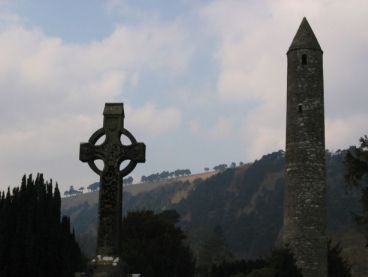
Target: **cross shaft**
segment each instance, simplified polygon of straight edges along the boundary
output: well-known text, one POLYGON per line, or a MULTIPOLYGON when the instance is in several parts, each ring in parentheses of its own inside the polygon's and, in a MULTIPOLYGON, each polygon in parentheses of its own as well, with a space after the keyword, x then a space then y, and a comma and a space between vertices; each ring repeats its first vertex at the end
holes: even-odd
POLYGON ((110 256, 120 256, 121 247, 120 246, 121 241, 120 236, 121 232, 122 212, 122 183, 123 177, 129 174, 139 162, 145 162, 145 144, 137 142, 133 135, 124 128, 124 112, 123 103, 106 103, 104 111, 104 121, 103 128, 99 129, 92 135, 87 143, 80 143, 80 161, 88 163, 92 170, 100 176, 99 209, 99 219, 97 245, 97 255, 110 256), (121 136, 126 136, 130 141, 132 145, 123 145, 121 142, 121 136), (103 160, 104 166, 102 170, 97 167, 95 163, 96 160, 103 160), (120 164, 127 160, 129 161, 128 165, 124 168, 120 170, 120 164), (96 145, 97 141, 105 135, 105 141, 100 145, 96 145))

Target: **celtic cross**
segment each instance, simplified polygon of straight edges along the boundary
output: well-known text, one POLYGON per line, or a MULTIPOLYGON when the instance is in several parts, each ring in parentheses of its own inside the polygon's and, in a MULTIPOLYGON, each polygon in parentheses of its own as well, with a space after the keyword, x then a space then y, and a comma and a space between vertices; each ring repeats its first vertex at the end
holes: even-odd
POLYGON ((120 250, 121 237, 120 239, 122 216, 122 183, 123 177, 129 174, 136 166, 140 162, 145 162, 145 144, 137 142, 133 135, 124 128, 124 110, 123 103, 106 103, 103 114, 104 115, 103 128, 99 129, 92 135, 87 143, 80 143, 80 155, 79 159, 83 162, 87 162, 91 169, 100 176, 100 186, 98 214, 99 218, 97 240, 97 255, 108 256, 120 256, 120 250), (131 145, 122 145, 121 140, 122 135, 126 137, 131 141, 131 145), (101 171, 95 164, 96 159, 104 161, 104 166, 101 171), (128 165, 124 168, 120 170, 120 166, 123 161, 129 161, 128 165), (105 141, 99 145, 95 144, 105 135, 105 141))

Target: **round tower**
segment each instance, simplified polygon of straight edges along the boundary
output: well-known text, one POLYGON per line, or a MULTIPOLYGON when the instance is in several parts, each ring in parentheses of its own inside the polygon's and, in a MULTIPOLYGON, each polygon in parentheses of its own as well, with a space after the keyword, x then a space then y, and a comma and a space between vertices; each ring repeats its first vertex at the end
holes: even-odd
POLYGON ((325 233, 326 229, 326 182, 325 159, 324 110, 323 65, 323 52, 307 20, 304 17, 287 53, 288 66, 287 71, 287 105, 286 150, 285 193, 284 202, 284 242, 289 245, 297 261, 297 265, 301 268, 304 277, 327 277, 327 242, 325 233))

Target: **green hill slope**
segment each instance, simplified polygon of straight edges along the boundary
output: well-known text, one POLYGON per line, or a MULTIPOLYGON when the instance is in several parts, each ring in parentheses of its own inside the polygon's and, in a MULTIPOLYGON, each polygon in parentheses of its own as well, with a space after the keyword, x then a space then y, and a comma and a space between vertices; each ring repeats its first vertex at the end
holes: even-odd
MULTIPOLYGON (((175 209, 181 214, 181 225, 188 235, 192 247, 197 254, 202 242, 206 239, 215 227, 221 227, 228 248, 236 257, 251 258, 269 254, 271 249, 280 241, 283 221, 284 153, 280 151, 265 156, 249 165, 227 170, 204 180, 196 179, 191 182, 173 181, 161 185, 149 184, 152 188, 133 193, 126 189, 124 196, 124 211, 139 209, 151 209, 157 211, 168 209, 175 209)), ((354 264, 354 270, 361 272, 368 270, 364 264, 368 264, 364 247, 364 241, 354 229, 351 217, 351 212, 360 210, 358 193, 346 194, 344 183, 343 153, 333 154, 327 158, 328 173, 328 231, 331 238, 344 241, 345 251, 354 264)), ((79 201, 76 195, 73 205, 64 205, 64 214, 70 215, 79 237, 82 248, 89 253, 93 253, 96 233, 97 209, 96 201, 88 201, 81 196, 79 201)))

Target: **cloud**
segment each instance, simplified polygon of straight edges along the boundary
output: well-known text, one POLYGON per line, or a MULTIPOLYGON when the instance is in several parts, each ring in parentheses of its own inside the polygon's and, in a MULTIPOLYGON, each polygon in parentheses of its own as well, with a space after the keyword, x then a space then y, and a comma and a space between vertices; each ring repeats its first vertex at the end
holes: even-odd
MULTIPOLYGON (((9 12, 1 11, 0 12, 0 28, 4 28, 6 26, 24 23, 25 20, 22 17, 9 12)), ((0 8, 6 4, 10 2, 9 0, 0 0, 0 8)))
POLYGON ((366 78, 368 37, 366 33, 368 1, 363 0, 341 1, 315 0, 306 1, 282 0, 242 1, 236 0, 193 1, 187 6, 181 0, 178 6, 168 6, 161 2, 153 6, 122 0, 109 0, 106 4, 112 18, 122 18, 131 25, 117 24, 111 33, 102 39, 81 43, 71 43, 60 38, 47 36, 40 27, 27 27, 28 20, 10 13, 0 13, 0 165, 2 169, 0 178, 6 185, 26 171, 44 171, 66 185, 86 183, 93 180, 89 168, 78 161, 78 143, 87 140, 93 131, 101 127, 103 102, 124 101, 126 110, 126 126, 136 137, 152 144, 151 163, 145 165, 147 170, 157 170, 152 167, 179 166, 183 163, 207 164, 212 160, 239 160, 250 161, 268 152, 284 147, 285 134, 287 50, 303 16, 307 17, 324 51, 326 138, 328 148, 344 148, 356 143, 365 132, 366 104, 368 100, 366 78), (202 154, 192 163, 193 140, 202 154), (161 151, 162 140, 171 151, 161 151), (169 7, 180 8, 172 11, 169 7))
MULTIPOLYGON (((86 181, 78 178, 80 168, 70 161, 77 160, 79 143, 88 139, 92 132, 102 125, 102 110, 105 102, 120 102, 129 98, 126 91, 138 86, 142 72, 158 72, 171 76, 186 69, 191 53, 190 47, 186 47, 186 37, 180 26, 173 24, 168 26, 155 22, 133 26, 120 25, 107 37, 99 41, 81 44, 69 43, 57 37, 48 37, 40 28, 28 28, 16 21, 0 29, 0 150, 1 154, 0 163, 2 167, 0 178, 3 185, 13 183, 25 172, 46 171, 53 176, 59 176, 58 181, 66 185, 71 182, 86 181), (52 163, 57 160, 59 164, 52 167, 52 163)), ((179 126, 181 119, 181 112, 174 106, 159 107, 153 102, 144 102, 135 106, 128 104, 126 112, 137 130, 146 136, 158 136, 179 126)))
POLYGON ((367 70, 368 53, 364 50, 368 47, 368 38, 364 27, 368 22, 363 10, 368 10, 368 2, 360 0, 352 1, 294 1, 290 0, 268 1, 212 1, 201 10, 201 14, 217 41, 214 56, 219 66, 216 88, 219 98, 225 103, 256 103, 250 111, 244 111, 241 131, 245 146, 248 150, 246 154, 248 159, 253 159, 273 150, 284 148, 285 139, 286 87, 286 52, 302 18, 306 16, 311 24, 324 51, 326 119, 327 148, 345 148, 355 141, 366 130, 364 120, 358 119, 365 114, 368 97, 364 74, 367 70))
POLYGON ((137 131, 140 136, 148 138, 158 136, 158 135, 169 131, 175 129, 179 127, 181 122, 181 112, 179 109, 171 107, 167 108, 159 109, 153 104, 149 103, 139 108, 134 109, 127 105, 126 111, 126 115, 129 116, 129 125, 133 127, 137 131))
POLYGON ((328 119, 326 122, 326 143, 331 150, 337 150, 342 148, 342 146, 347 147, 346 141, 350 141, 350 145, 359 145, 359 138, 366 134, 367 134, 367 129, 361 127, 366 125, 366 120, 368 117, 368 113, 363 113, 361 114, 352 114, 348 117, 340 118, 328 119))
POLYGON ((196 134, 200 132, 201 128, 199 122, 196 120, 191 120, 189 123, 189 129, 192 133, 196 134))
POLYGON ((246 117, 242 120, 240 127, 240 133, 245 149, 247 149, 247 159, 252 160, 257 159, 263 155, 280 149, 284 149, 285 141, 285 106, 279 106, 279 103, 275 102, 268 102, 259 106, 246 117))
POLYGON ((233 128, 233 121, 229 118, 220 118, 213 127, 209 130, 209 134, 210 138, 217 140, 221 140, 229 138, 233 136, 234 135, 233 128))

